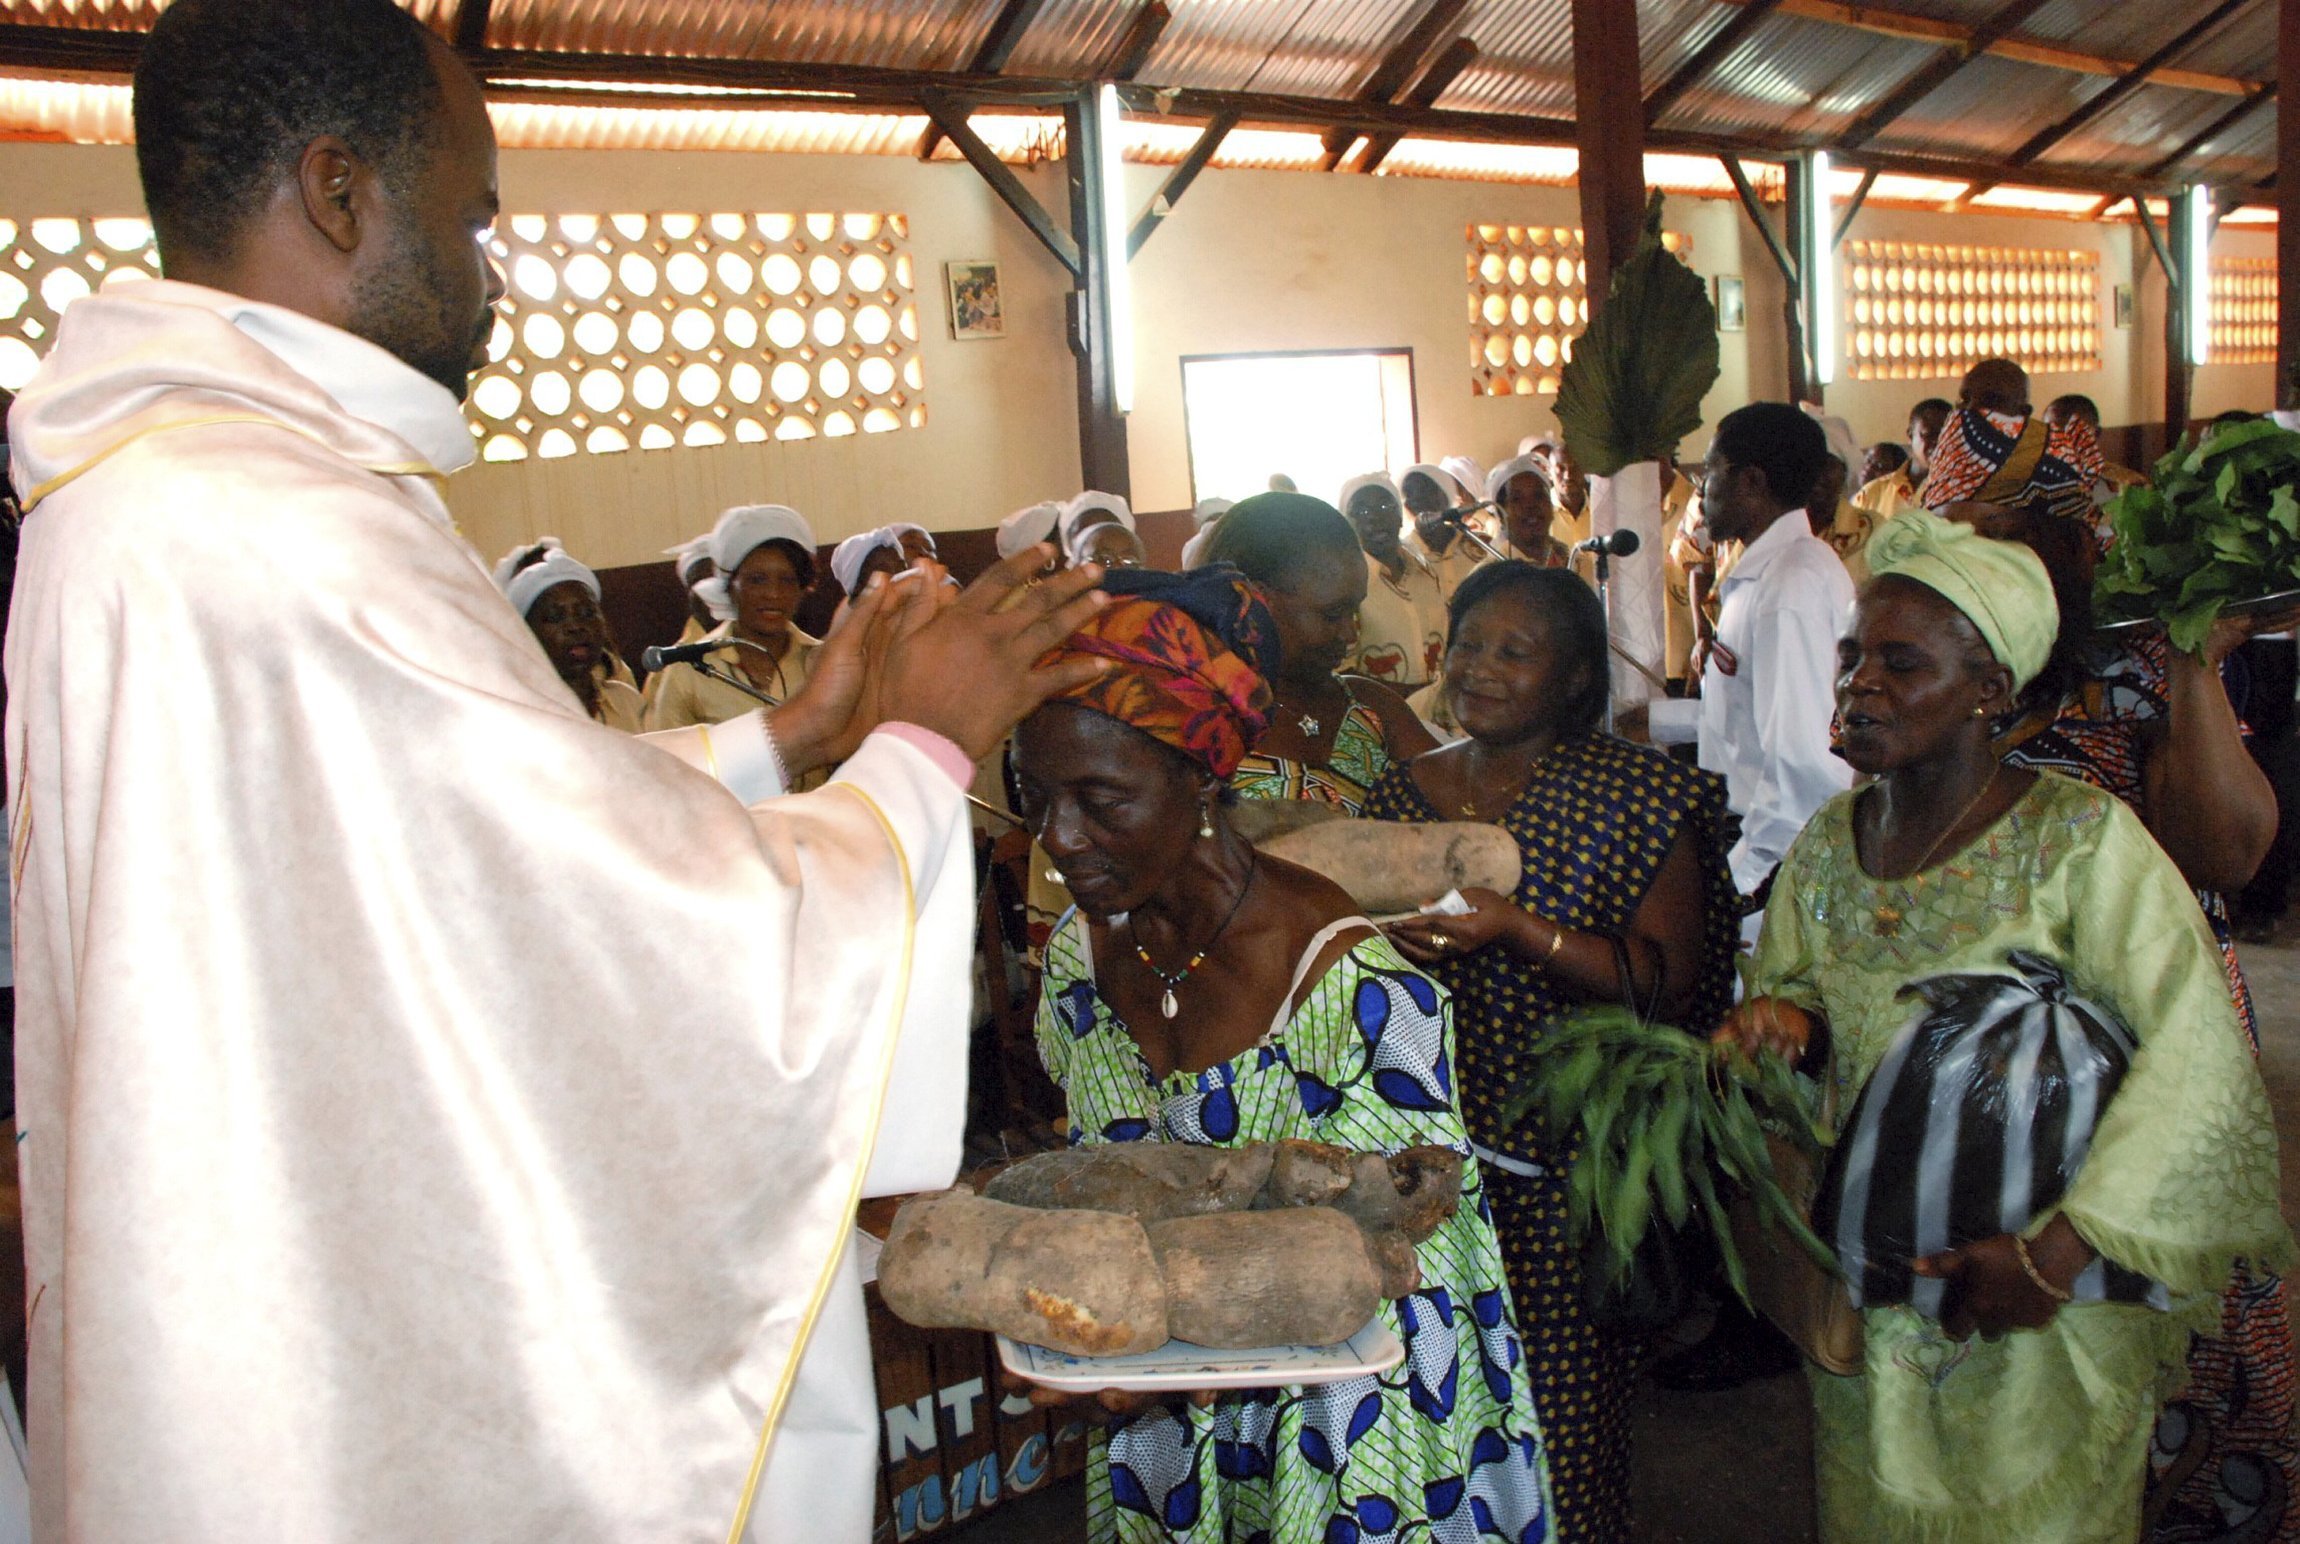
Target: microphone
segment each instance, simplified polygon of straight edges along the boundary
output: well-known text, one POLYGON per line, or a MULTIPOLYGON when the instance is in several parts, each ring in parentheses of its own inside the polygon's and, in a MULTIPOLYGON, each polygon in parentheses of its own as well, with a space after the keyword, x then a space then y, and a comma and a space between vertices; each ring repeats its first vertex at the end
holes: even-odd
POLYGON ((650 674, 658 673, 671 664, 696 663, 726 644, 725 638, 671 646, 648 646, 641 653, 640 661, 644 670, 650 674))
POLYGON ((1639 550, 1640 540, 1635 530, 1621 529, 1608 535, 1594 536, 1575 545, 1573 551, 1603 554, 1615 557, 1625 557, 1639 550))

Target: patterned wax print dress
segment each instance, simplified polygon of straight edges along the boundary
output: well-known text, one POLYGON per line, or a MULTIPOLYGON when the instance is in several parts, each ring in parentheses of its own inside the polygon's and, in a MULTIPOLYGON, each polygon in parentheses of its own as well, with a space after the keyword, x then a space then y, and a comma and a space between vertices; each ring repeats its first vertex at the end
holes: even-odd
MULTIPOLYGON (((1504 1128, 1500 1109, 1529 1066, 1545 1023, 1580 1000, 1535 965, 1492 947, 1439 965, 1434 971, 1453 993, 1465 1117, 1481 1166, 1529 1354, 1537 1408, 1550 1457, 1559 1535, 1596 1544, 1629 1538, 1630 1406, 1639 1347, 1635 1339, 1601 1330, 1586 1308, 1579 1254, 1568 1238, 1568 1194, 1559 1160, 1529 1133, 1504 1128)), ((1650 748, 1594 734, 1558 745, 1536 765, 1522 793, 1498 823, 1518 842, 1524 864, 1516 904, 1572 930, 1621 937, 1677 841, 1694 841, 1703 878, 1704 947, 1695 1002, 1682 1027, 1706 1034, 1730 1005, 1740 906, 1725 859, 1733 839, 1723 781, 1650 748)), ((1417 822, 1443 819, 1402 764, 1374 789, 1364 812, 1372 818, 1417 822)))
POLYGON ((2002 971, 2015 948, 2058 963, 2076 996, 2099 1004, 2129 1027, 2141 1044, 2057 1210, 2105 1257, 2165 1284, 2173 1308, 2084 1300, 2062 1307, 2044 1328, 1958 1342, 1909 1306, 1866 1307, 1863 1369, 1853 1376, 1812 1373, 1821 1537, 1869 1544, 2124 1544, 2141 1536, 2143 1484, 2162 1400, 2179 1383, 2192 1332, 2221 1322, 2222 1296, 2239 1259, 2286 1264, 2293 1246, 2279 1209, 2276 1137, 2265 1091, 2231 1005, 2219 957, 2191 892, 2130 808, 2106 793, 2047 770, 2006 814, 1964 848, 1909 878, 1874 879, 1860 867, 1853 838, 1854 792, 1823 805, 1793 844, 1773 885, 1748 991, 1784 997, 1826 1017, 1836 1108, 1847 1110, 1916 1011, 1905 990, 1928 977, 2002 971))
MULTIPOLYGON (((2293 1434, 2299 1381, 2290 1315, 2280 1274, 2256 1262, 2241 1262, 2226 1294, 2218 1334, 2197 1336, 2189 1353, 2187 1387, 2167 1406, 2158 1424, 2151 1459, 2152 1537, 2167 1544, 2207 1544, 2217 1540, 2300 1541, 2300 1443, 2293 1434)), ((2010 764, 2058 771, 2107 791, 2145 815, 2144 725, 2163 722, 2169 711, 2165 637, 2154 632, 2103 665, 2054 715, 2038 714, 2001 725, 1999 740, 2010 764)), ((2222 956, 2233 1006, 2256 1054, 2259 1034, 2252 996, 2238 960, 2224 899, 2214 891, 2197 893, 2222 956)))
POLYGON ((1350 702, 1335 733, 1329 760, 1322 765, 1259 753, 1249 753, 1230 777, 1229 786, 1241 798, 1260 800, 1311 801, 1337 805, 1355 817, 1369 789, 1391 765, 1382 722, 1375 710, 1361 701, 1346 676, 1339 678, 1350 702))
MULTIPOLYGON (((1227 1393, 1210 1409, 1155 1410, 1097 1439, 1088 1476, 1089 1536, 1098 1543, 1162 1540, 1191 1544, 1316 1544, 1329 1540, 1458 1544, 1552 1539, 1545 1458, 1497 1244, 1473 1163, 1456 1216, 1418 1248, 1422 1287, 1379 1310, 1408 1353, 1391 1372, 1318 1387, 1227 1393)), ((1304 993, 1300 978, 1334 935, 1367 924, 1351 918, 1320 933, 1304 953, 1290 997, 1301 996, 1258 1045, 1219 1065, 1154 1082, 1132 1035, 1097 991, 1087 922, 1073 910, 1049 941, 1037 1036, 1047 1070, 1066 1093, 1072 1142, 1177 1141, 1224 1146, 1296 1138, 1385 1153, 1425 1142, 1467 1151, 1454 1100, 1450 1010, 1444 992, 1376 933, 1353 945, 1304 993)))

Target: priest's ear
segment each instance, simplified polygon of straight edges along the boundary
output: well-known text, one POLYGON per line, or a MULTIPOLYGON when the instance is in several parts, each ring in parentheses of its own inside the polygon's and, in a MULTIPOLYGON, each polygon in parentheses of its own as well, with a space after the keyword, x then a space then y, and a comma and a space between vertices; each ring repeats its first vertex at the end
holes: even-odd
POLYGON ((376 196, 381 191, 375 170, 358 156, 344 139, 324 134, 306 144, 295 169, 304 217, 336 250, 348 255, 359 247, 366 223, 377 213, 376 196))

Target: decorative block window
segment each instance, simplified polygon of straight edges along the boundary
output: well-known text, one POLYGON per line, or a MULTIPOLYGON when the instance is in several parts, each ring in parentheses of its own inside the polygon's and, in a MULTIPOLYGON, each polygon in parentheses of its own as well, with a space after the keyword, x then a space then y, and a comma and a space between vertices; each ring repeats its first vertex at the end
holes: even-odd
POLYGON ((2098 254, 2086 251, 1914 244, 1855 240, 1846 244, 1843 275, 1847 351, 1855 380, 1892 380, 1958 376, 1984 358, 2008 358, 2035 372, 2082 372, 2100 368, 2100 283, 2098 254))
POLYGON ((654 214, 508 216, 498 226, 492 249, 510 279, 486 367, 473 381, 469 407, 484 460, 503 461, 594 453, 882 432, 925 424, 914 271, 905 216, 879 213, 654 214))
POLYGON ((2278 275, 2276 261, 2271 258, 2224 258, 2211 260, 2209 279, 2209 357, 2213 363, 2250 364, 2277 362, 2278 275))
POLYGON ((160 269, 149 222, 132 218, 80 219, 56 217, 19 222, 0 218, 0 389, 19 390, 30 380, 49 345, 60 316, 69 305, 104 283, 156 278, 160 269))
MULTIPOLYGON (((509 280, 485 370, 474 377, 467 412, 485 460, 504 461, 618 451, 871 433, 924 425, 926 412, 907 221, 901 214, 670 214, 505 216, 491 245, 509 280)), ((31 378, 65 308, 102 284, 157 277, 160 265, 147 220, 54 218, 0 219, 0 388, 19 389, 31 378)))
MULTIPOLYGON (((1536 226, 1474 224, 1467 227, 1467 276, 1472 392, 1486 396, 1556 394, 1562 369, 1588 316, 1582 230, 1536 226)), ((1663 232, 1664 247, 1682 257, 1690 250, 1690 239, 1679 232, 1663 232)))

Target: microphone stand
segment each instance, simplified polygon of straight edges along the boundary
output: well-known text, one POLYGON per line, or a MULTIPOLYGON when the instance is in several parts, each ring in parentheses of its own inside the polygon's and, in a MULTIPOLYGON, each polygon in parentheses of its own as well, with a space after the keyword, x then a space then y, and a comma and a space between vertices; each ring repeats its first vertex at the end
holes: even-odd
POLYGON ((778 707, 782 705, 781 701, 759 690, 748 682, 718 667, 705 658, 690 662, 699 673, 732 687, 769 707, 778 707))

